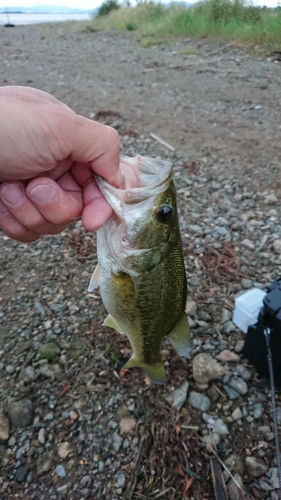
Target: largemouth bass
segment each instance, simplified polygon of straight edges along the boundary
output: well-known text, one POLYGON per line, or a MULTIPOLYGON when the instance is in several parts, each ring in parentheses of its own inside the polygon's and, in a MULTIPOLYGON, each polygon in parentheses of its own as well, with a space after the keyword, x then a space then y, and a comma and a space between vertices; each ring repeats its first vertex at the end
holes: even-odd
POLYGON ((124 367, 142 367, 153 383, 163 384, 165 380, 165 370, 160 352, 162 341, 166 336, 180 356, 187 356, 189 351, 190 331, 185 311, 187 288, 176 202, 176 193, 172 178, 172 166, 169 162, 138 156, 134 158, 122 157, 120 164, 121 171, 124 177, 125 189, 118 189, 107 183, 104 179, 97 177, 98 186, 112 208, 114 216, 97 231, 97 241, 98 265, 94 272, 89 285, 89 292, 99 285, 103 302, 109 314, 103 324, 127 335, 134 353, 124 367))

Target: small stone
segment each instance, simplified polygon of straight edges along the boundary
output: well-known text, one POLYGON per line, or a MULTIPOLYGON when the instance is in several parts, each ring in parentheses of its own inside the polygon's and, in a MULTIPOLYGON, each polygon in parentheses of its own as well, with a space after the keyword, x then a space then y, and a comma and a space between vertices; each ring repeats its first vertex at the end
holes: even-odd
POLYGON ((239 394, 243 395, 247 394, 248 390, 248 388, 247 384, 244 380, 240 378, 232 377, 228 383, 228 384, 232 389, 236 390, 239 394))
POLYGON ((194 357, 192 365, 193 371, 193 376, 197 383, 201 384, 205 384, 212 380, 216 380, 222 377, 224 373, 224 368, 215 359, 208 355, 203 353, 200 353, 194 357))
POLYGON ((238 340, 235 345, 235 348, 234 349, 236 353, 238 353, 242 352, 244 348, 245 342, 244 340, 238 340))
POLYGON ((197 308, 197 303, 193 300, 188 298, 186 302, 185 311, 187 315, 192 317, 195 316, 197 308))
POLYGON ((239 397, 239 393, 235 390, 227 385, 224 385, 223 387, 229 398, 229 399, 233 400, 238 398, 239 397))
POLYGON ((242 476, 243 476, 244 471, 244 467, 242 458, 237 454, 234 453, 225 459, 225 464, 232 473, 237 473, 242 476))
POLYGON ((121 436, 116 432, 114 432, 113 436, 112 445, 113 449, 118 453, 121 447, 123 440, 121 436))
POLYGON ((9 420, 5 415, 1 413, 0 416, 0 441, 4 441, 8 440, 9 436, 9 429, 10 425, 9 424, 9 420))
POLYGON ((39 431, 38 436, 38 440, 40 444, 45 444, 46 438, 46 430, 45 428, 41 428, 39 431))
POLYGON ((37 376, 36 372, 34 367, 30 365, 31 366, 23 367, 23 368, 20 373, 19 377, 22 381, 23 380, 28 383, 33 381, 36 380, 37 376))
POLYGON ((253 415, 254 419, 258 419, 262 416, 263 410, 262 403, 259 402, 257 403, 253 406, 253 415))
POLYGON ((76 411, 71 410, 69 413, 69 418, 73 421, 77 420, 79 416, 78 413, 74 412, 76 411))
POLYGON ((120 433, 122 434, 126 434, 131 432, 136 426, 136 422, 135 418, 131 417, 125 417, 121 419, 119 423, 120 433))
POLYGON ((42 365, 39 370, 40 374, 41 375, 47 378, 53 378, 59 374, 61 373, 61 367, 57 364, 48 364, 46 363, 42 365))
POLYGON ((232 351, 226 349, 222 351, 216 357, 216 359, 219 359, 220 361, 227 362, 238 362, 240 361, 240 357, 232 351))
MULTIPOLYGON (((228 485, 227 483, 227 493, 228 491, 229 500, 241 500, 241 489, 239 489, 237 485, 232 481, 229 481, 228 485)), ((237 483, 243 488, 243 482, 241 476, 238 474, 234 474, 234 477, 237 483)))
POLYGON ((67 442, 62 442, 57 445, 57 453, 60 458, 64 460, 68 455, 74 451, 74 447, 71 443, 67 442))
POLYGON ((172 397, 172 408, 178 411, 180 410, 186 400, 189 386, 189 382, 185 381, 177 388, 175 390, 172 397))
POLYGON ((15 476, 16 481, 20 483, 24 482, 27 477, 28 473, 28 469, 24 466, 20 466, 16 471, 15 476))
POLYGON ((202 441, 205 443, 207 450, 211 451, 213 448, 215 443, 215 445, 218 445, 220 443, 221 437, 220 435, 213 433, 212 434, 212 435, 207 434, 202 437, 202 441))
POLYGON ((33 411, 32 402, 29 400, 24 400, 16 401, 11 398, 8 402, 8 407, 7 409, 10 420, 14 428, 23 427, 27 427, 31 423, 33 416, 33 411))
POLYGON ((248 239, 244 239, 242 242, 242 245, 245 246, 250 249, 253 250, 255 249, 255 246, 253 242, 248 239))
POLYGON ((203 236, 203 230, 201 226, 194 224, 196 225, 191 225, 189 226, 189 230, 192 232, 203 236))
POLYGON ((223 333, 229 334, 230 333, 234 331, 235 331, 236 327, 232 321, 228 321, 223 325, 222 329, 223 333))
POLYGON ((281 254, 281 239, 278 239, 274 241, 272 246, 274 250, 277 254, 281 254))
POLYGON ((117 479, 117 485, 119 488, 123 488, 124 487, 126 482, 126 478, 124 474, 122 473, 120 474, 118 474, 117 479))
POLYGON ((240 407, 238 407, 232 412, 231 416, 234 421, 241 419, 243 416, 242 412, 240 407))
POLYGON ((66 476, 66 472, 64 467, 62 466, 64 465, 59 464, 58 466, 57 464, 55 471, 58 477, 63 478, 67 477, 66 476))
POLYGON ((212 428, 213 432, 219 435, 228 435, 229 433, 228 427, 227 426, 223 420, 219 418, 215 419, 215 420, 212 428))
POLYGON ((52 449, 48 450, 41 455, 40 456, 37 460, 36 462, 37 474, 41 475, 51 470, 53 466, 54 454, 54 450, 52 449))
POLYGON ((193 391, 190 394, 188 401, 190 405, 194 408, 204 412, 208 411, 211 405, 211 403, 210 399, 206 396, 200 393, 193 391))
POLYGON ((230 320, 232 316, 232 312, 225 308, 222 311, 221 321, 223 324, 230 320))
POLYGON ((258 429, 263 436, 264 436, 267 441, 270 441, 274 439, 274 434, 271 430, 270 426, 268 425, 262 425, 264 426, 259 426, 258 429))
POLYGON ((12 374, 15 372, 15 367, 11 365, 7 365, 5 368, 6 372, 11 375, 12 374))
POLYGON ((272 193, 267 196, 266 196, 265 200, 264 200, 266 204, 272 205, 278 202, 278 199, 274 193, 272 193))
POLYGON ((48 360, 49 361, 53 361, 58 357, 60 353, 60 349, 55 342, 49 342, 47 343, 43 344, 39 347, 38 352, 41 358, 44 358, 48 360))
POLYGON ((268 468, 266 464, 262 459, 254 457, 255 456, 247 456, 245 462, 246 462, 247 472, 253 477, 259 477, 264 474, 266 473, 268 468))

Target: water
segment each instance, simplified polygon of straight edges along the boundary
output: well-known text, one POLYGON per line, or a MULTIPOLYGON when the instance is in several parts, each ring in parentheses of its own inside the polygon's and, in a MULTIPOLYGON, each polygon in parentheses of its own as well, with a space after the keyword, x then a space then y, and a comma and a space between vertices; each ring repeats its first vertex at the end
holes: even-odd
MULTIPOLYGON (((35 24, 39 23, 58 22, 77 20, 91 20, 91 14, 40 14, 28 14, 30 13, 24 14, 17 14, 9 13, 9 21, 11 24, 18 25, 35 24)), ((0 13, 0 27, 7 23, 7 15, 0 13)))

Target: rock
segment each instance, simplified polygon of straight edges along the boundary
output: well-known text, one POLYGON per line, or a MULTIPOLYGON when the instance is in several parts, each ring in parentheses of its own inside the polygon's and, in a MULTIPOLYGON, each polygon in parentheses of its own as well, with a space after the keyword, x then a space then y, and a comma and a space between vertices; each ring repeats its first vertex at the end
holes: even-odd
POLYGON ((272 246, 274 250, 277 254, 281 254, 281 239, 278 239, 274 241, 272 246))
MULTIPOLYGON (((227 490, 229 498, 229 500, 241 500, 241 489, 239 489, 237 485, 232 481, 229 481, 228 485, 227 483, 227 490)), ((234 474, 234 477, 236 481, 240 486, 242 489, 243 487, 243 482, 241 476, 238 474, 234 474)))
POLYGON ((39 347, 38 352, 41 358, 46 359, 50 362, 53 362, 60 354, 60 349, 55 342, 49 342, 44 344, 43 344, 39 347))
POLYGON ((74 446, 70 443, 66 441, 66 442, 59 443, 57 446, 57 453, 60 458, 64 460, 68 455, 74 451, 74 446))
POLYGON ((248 239, 244 239, 241 243, 244 247, 245 246, 250 249, 253 250, 255 249, 255 246, 253 242, 248 239))
POLYGON ((214 424, 212 429, 213 431, 213 433, 220 435, 228 435, 229 433, 228 427, 227 426, 223 420, 219 418, 217 418, 216 420, 215 418, 214 424))
POLYGON ((7 441, 9 438, 9 429, 10 425, 9 424, 9 420, 5 415, 1 413, 0 416, 0 441, 7 441))
POLYGON ((262 403, 259 402, 257 403, 253 406, 253 415, 254 419, 258 419, 262 416, 263 410, 262 403))
POLYGON ((185 311, 187 315, 192 317, 195 316, 197 308, 197 303, 193 300, 188 298, 186 302, 185 311))
POLYGON ((234 331, 235 331, 236 327, 232 321, 228 321, 223 325, 222 329, 223 333, 229 334, 230 333, 234 331))
POLYGON ((5 369, 8 374, 12 375, 15 371, 15 367, 12 365, 6 365, 5 369))
POLYGON ((202 440, 205 444, 208 451, 212 450, 214 446, 214 444, 217 445, 220 443, 221 438, 218 434, 212 433, 212 435, 207 434, 202 437, 202 440))
POLYGON ((46 363, 42 365, 41 365, 39 370, 40 374, 41 375, 47 378, 53 378, 62 372, 61 367, 57 364, 50 364, 46 363))
POLYGON ((240 361, 240 357, 232 351, 230 351, 227 349, 226 349, 222 351, 216 357, 216 359, 219 359, 220 361, 227 362, 238 362, 240 361))
POLYGON ((31 423, 33 416, 33 408, 31 400, 25 399, 17 401, 11 398, 8 402, 8 406, 7 410, 13 428, 23 427, 27 427, 31 423))
POLYGON ((63 465, 59 464, 58 466, 57 464, 55 471, 58 477, 63 478, 67 477, 66 476, 66 472, 65 469, 63 465))
POLYGON ((188 401, 190 405, 194 408, 204 412, 208 411, 211 405, 210 399, 206 396, 200 393, 193 391, 190 394, 188 401))
POLYGON ((124 474, 122 473, 121 473, 117 475, 117 485, 118 487, 122 488, 124 487, 126 482, 126 478, 124 474))
POLYGON ((123 440, 121 436, 116 432, 114 432, 112 442, 112 446, 116 453, 118 453, 121 447, 123 440))
POLYGON ((46 430, 45 428, 41 428, 39 431, 38 436, 38 440, 40 444, 45 444, 46 438, 46 430))
POLYGON ((53 449, 45 451, 36 461, 37 474, 40 475, 51 470, 53 466, 54 455, 54 451, 53 449))
POLYGON ((244 380, 240 378, 232 377, 228 383, 229 386, 240 394, 243 395, 247 394, 248 390, 248 388, 247 384, 244 380))
POLYGON ((237 473, 242 476, 243 476, 244 472, 244 467, 242 458, 237 454, 234 453, 225 459, 225 464, 232 473, 237 473))
POLYGON ((278 202, 278 199, 274 193, 270 193, 272 194, 267 195, 264 200, 266 204, 272 205, 278 202))
POLYGON ((223 324, 230 320, 232 316, 232 312, 225 308, 223 308, 222 312, 221 321, 223 324))
POLYGON ((126 434, 131 432, 136 426, 136 422, 135 418, 131 417, 125 417, 121 419, 119 423, 120 433, 122 434, 126 434))
POLYGON ((241 283, 243 288, 245 289, 249 289, 252 288, 253 284, 252 280, 245 278, 246 279, 242 279, 241 283))
POLYGON ((235 390, 227 385, 224 385, 223 387, 229 398, 229 399, 233 400, 238 398, 239 397, 239 393, 235 390))
POLYGON ((212 380, 220 379, 224 374, 224 370, 220 363, 219 363, 213 358, 204 353, 200 353, 194 357, 192 365, 193 371, 193 376, 197 383, 201 384, 205 384, 212 380))
POLYGON ((193 225, 189 225, 189 230, 194 233, 201 235, 203 235, 203 230, 201 226, 195 224, 193 225))
POLYGON ((30 365, 31 366, 23 367, 19 375, 19 379, 22 380, 23 380, 28 383, 33 381, 36 380, 37 376, 36 371, 34 367, 30 365))
POLYGON ((247 472, 253 477, 259 477, 267 472, 268 467, 265 462, 261 459, 253 456, 247 456, 245 462, 246 462, 247 472))
POLYGON ((238 407, 232 412, 231 416, 234 421, 241 419, 243 416, 242 412, 240 407, 238 407))
POLYGON ((172 396, 171 397, 171 401, 172 408, 178 411, 180 410, 186 400, 189 386, 189 382, 185 381, 177 388, 175 390, 172 396))
POLYGON ((16 470, 15 477, 16 481, 20 483, 24 482, 27 477, 29 471, 28 470, 25 466, 21 466, 16 470))
POLYGON ((238 340, 235 345, 235 348, 234 349, 236 353, 240 353, 244 349, 245 341, 243 340, 238 340))
POLYGON ((268 425, 262 425, 264 426, 259 426, 258 429, 263 436, 264 436, 267 441, 270 441, 274 439, 274 434, 271 430, 271 427, 268 425))

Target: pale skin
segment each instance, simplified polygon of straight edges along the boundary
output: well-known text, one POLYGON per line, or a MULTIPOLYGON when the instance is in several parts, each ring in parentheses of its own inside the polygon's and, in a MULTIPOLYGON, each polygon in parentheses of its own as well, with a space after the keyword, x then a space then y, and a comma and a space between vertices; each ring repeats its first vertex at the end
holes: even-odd
POLYGON ((58 234, 67 227, 72 220, 81 217, 83 225, 87 231, 97 230, 111 215, 112 210, 100 192, 95 182, 94 173, 98 174, 117 187, 121 186, 122 180, 119 168, 119 156, 120 146, 118 134, 114 129, 75 114, 71 109, 49 94, 39 90, 27 87, 8 87, 0 87, 0 227, 6 235, 16 240, 27 243, 37 240, 42 234, 58 234))

